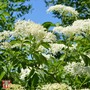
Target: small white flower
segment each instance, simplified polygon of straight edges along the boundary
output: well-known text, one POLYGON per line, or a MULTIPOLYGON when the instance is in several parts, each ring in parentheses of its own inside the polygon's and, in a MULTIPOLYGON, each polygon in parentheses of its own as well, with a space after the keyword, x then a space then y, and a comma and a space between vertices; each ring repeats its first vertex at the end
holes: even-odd
POLYGON ((43 40, 45 42, 55 42, 56 41, 56 37, 53 33, 49 32, 47 33, 46 34, 46 35, 43 40))
POLYGON ((20 79, 24 80, 26 76, 28 76, 31 70, 30 69, 32 68, 30 67, 31 68, 21 69, 21 72, 20 79))
POLYGON ((62 51, 63 48, 67 48, 64 44, 60 44, 54 43, 55 44, 50 44, 51 48, 50 47, 50 52, 53 52, 51 53, 56 54, 58 52, 62 51))
POLYGON ((77 46, 77 44, 72 44, 71 48, 70 46, 69 49, 70 50, 75 50, 77 46))

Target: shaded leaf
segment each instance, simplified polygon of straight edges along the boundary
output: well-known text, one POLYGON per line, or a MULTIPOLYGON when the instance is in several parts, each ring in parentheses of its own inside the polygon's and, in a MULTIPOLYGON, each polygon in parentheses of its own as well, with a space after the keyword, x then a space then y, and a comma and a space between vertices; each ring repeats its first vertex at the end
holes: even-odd
POLYGON ((90 58, 86 55, 83 54, 81 55, 86 65, 86 66, 90 65, 90 58))
POLYGON ((46 28, 48 29, 52 26, 55 26, 55 24, 51 22, 44 22, 42 25, 46 28))

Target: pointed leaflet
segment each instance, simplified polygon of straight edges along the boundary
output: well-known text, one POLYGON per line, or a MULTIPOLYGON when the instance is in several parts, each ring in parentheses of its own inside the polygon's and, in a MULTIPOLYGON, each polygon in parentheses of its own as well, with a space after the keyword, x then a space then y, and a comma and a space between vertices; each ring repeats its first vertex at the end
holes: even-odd
POLYGON ((1 72, 0 76, 0 80, 2 80, 2 79, 6 73, 5 72, 4 70, 3 72, 1 72))
POLYGON ((86 55, 83 54, 81 55, 84 61, 86 66, 90 65, 90 58, 86 55))
POLYGON ((52 26, 54 26, 56 25, 51 22, 44 22, 42 25, 47 29, 48 29, 52 26))

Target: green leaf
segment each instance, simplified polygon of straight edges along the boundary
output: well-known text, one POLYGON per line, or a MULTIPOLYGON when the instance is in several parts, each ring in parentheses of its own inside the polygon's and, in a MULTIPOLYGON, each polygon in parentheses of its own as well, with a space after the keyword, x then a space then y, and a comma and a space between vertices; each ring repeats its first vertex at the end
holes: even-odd
POLYGON ((13 0, 14 3, 18 2, 17 3, 21 2, 25 2, 25 0, 13 0))
POLYGON ((7 68, 4 66, 1 67, 3 68, 5 72, 7 72, 7 68))
POLYGON ((47 64, 48 64, 47 61, 47 60, 41 53, 39 56, 40 60, 39 58, 40 64, 44 64, 42 63, 47 64))
POLYGON ((66 58, 66 54, 64 54, 60 57, 60 61, 61 59, 62 61, 66 58))
POLYGON ((50 46, 48 42, 42 42, 41 45, 48 49, 50 46))
POLYGON ((3 15, 5 16, 9 16, 11 15, 7 12, 3 12, 3 15))
POLYGON ((32 87, 36 88, 38 84, 39 78, 37 73, 35 73, 32 79, 32 82, 31 87, 32 87))
POLYGON ((42 25, 46 28, 48 29, 52 26, 55 26, 55 24, 51 22, 44 22, 42 25))
POLYGON ((83 54, 81 55, 86 65, 86 66, 90 65, 90 58, 86 55, 83 54))
POLYGON ((32 77, 35 71, 33 68, 30 72, 30 73, 28 77, 31 78, 31 75, 32 77))
POLYGON ((34 52, 33 54, 36 62, 40 65, 44 63, 45 64, 47 64, 47 60, 43 55, 36 52, 37 53, 34 52))
POLYGON ((7 6, 7 2, 0 2, 0 8, 1 10, 6 8, 7 6))
POLYGON ((17 70, 19 74, 21 71, 21 67, 19 63, 17 70))
POLYGON ((18 44, 22 42, 19 40, 14 40, 9 43, 12 45, 13 45, 17 43, 18 44))
POLYGON ((6 19, 4 15, 1 15, 2 20, 5 22, 6 22, 6 19))
POLYGON ((1 72, 0 76, 0 80, 2 80, 2 79, 6 73, 5 72, 4 70, 3 72, 1 72))

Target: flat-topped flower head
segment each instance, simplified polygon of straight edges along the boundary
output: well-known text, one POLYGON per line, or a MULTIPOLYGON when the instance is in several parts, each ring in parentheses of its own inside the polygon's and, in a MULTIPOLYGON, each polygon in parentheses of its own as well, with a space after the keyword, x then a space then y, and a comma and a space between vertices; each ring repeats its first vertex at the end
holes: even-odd
POLYGON ((72 90, 72 88, 64 83, 58 84, 60 83, 52 83, 54 84, 50 84, 42 85, 44 86, 40 89, 43 90, 72 90))
POLYGON ((62 33, 66 35, 79 34, 83 32, 85 32, 89 34, 90 34, 90 19, 87 19, 83 20, 78 20, 74 21, 74 23, 70 26, 65 27, 59 26, 54 28, 53 31, 53 32, 62 33))
POLYGON ((75 76, 78 75, 78 76, 85 75, 90 75, 90 66, 85 66, 85 64, 83 60, 80 62, 71 62, 73 63, 68 62, 66 66, 65 65, 64 69, 66 72, 67 73, 72 73, 70 74, 75 76))
POLYGON ((30 34, 34 36, 37 40, 39 40, 43 39, 46 34, 45 28, 41 25, 39 24, 33 23, 35 22, 22 20, 15 23, 15 34, 18 35, 19 34, 23 36, 24 37, 25 36, 26 37, 30 35, 30 34))
POLYGON ((51 48, 50 49, 50 53, 51 51, 54 55, 59 52, 60 52, 65 48, 66 48, 68 47, 63 44, 59 44, 55 43, 54 44, 50 44, 51 48))
POLYGON ((65 28, 61 26, 57 26, 53 28, 53 32, 57 33, 61 33, 61 31, 65 28))
POLYGON ((30 34, 34 36, 38 42, 39 39, 39 41, 42 40, 45 42, 55 42, 56 41, 56 37, 53 33, 45 31, 47 29, 42 26, 42 25, 34 23, 35 22, 29 21, 21 20, 23 21, 19 21, 15 23, 15 32, 14 30, 15 34, 14 35, 16 36, 21 35, 19 36, 26 37, 30 35, 30 34))
POLYGON ((45 42, 55 42, 56 41, 56 37, 53 33, 49 32, 47 32, 46 35, 43 40, 45 42))
POLYGON ((49 7, 49 10, 48 8, 47 12, 51 12, 55 11, 63 15, 64 15, 77 16, 78 16, 78 12, 73 8, 72 7, 59 4, 54 6, 49 7), (71 14, 72 15, 70 15, 70 14, 71 14))
POLYGON ((2 31, 4 32, 0 32, 0 41, 4 40, 10 37, 10 36, 12 32, 10 31, 2 31))

